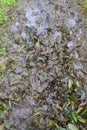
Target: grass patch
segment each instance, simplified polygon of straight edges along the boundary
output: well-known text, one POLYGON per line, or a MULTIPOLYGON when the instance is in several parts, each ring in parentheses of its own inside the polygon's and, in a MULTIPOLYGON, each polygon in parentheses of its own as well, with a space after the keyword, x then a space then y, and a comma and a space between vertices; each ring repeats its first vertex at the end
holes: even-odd
POLYGON ((1 8, 0 9, 0 23, 2 23, 2 21, 6 21, 7 20, 7 16, 5 11, 1 8))
POLYGON ((8 17, 7 13, 10 8, 10 7, 15 6, 17 5, 18 1, 19 0, 0 0, 0 24, 3 24, 4 21, 7 21, 8 17))
POLYGON ((82 4, 81 10, 85 13, 87 13, 87 0, 82 0, 81 6, 82 4))
POLYGON ((87 27, 87 0, 83 0, 79 3, 81 3, 81 11, 85 16, 84 27, 87 27))
MULTIPOLYGON (((4 75, 6 66, 3 61, 4 61, 4 58, 2 61, 2 57, 0 63, 0 79, 4 78, 4 75)), ((4 55, 7 49, 8 45, 7 43, 3 43, 2 46, 0 43, 0 57, 4 55)))
POLYGON ((11 6, 15 6, 15 4, 16 4, 18 0, 0 0, 0 3, 4 5, 11 6))
POLYGON ((0 56, 3 56, 7 49, 8 45, 7 43, 2 43, 4 44, 0 45, 0 56))
POLYGON ((4 78, 4 76, 6 65, 5 66, 3 62, 0 62, 0 79, 4 78))

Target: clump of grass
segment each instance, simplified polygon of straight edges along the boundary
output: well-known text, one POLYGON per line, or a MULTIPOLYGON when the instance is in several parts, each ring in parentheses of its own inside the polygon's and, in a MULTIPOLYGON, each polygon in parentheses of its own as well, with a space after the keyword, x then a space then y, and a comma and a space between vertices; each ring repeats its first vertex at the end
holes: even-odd
POLYGON ((7 35, 8 34, 3 32, 3 28, 1 29, 0 27, 0 84, 2 82, 2 78, 4 78, 4 75, 6 66, 4 56, 5 58, 4 54, 5 54, 8 47, 7 38, 6 40, 4 39, 7 35))
POLYGON ((2 43, 4 44, 0 45, 0 56, 3 56, 7 49, 8 45, 7 43, 2 43))
POLYGON ((8 8, 11 9, 9 8, 16 5, 18 0, 0 0, 0 24, 4 23, 3 22, 3 21, 7 21, 8 17, 6 9, 8 8))
POLYGON ((4 62, 0 61, 0 81, 3 77, 4 79, 4 76, 6 65, 2 63, 4 62))
POLYGON ((14 6, 17 2, 19 0, 0 0, 0 3, 8 6, 14 6))
POLYGON ((2 23, 2 21, 7 21, 7 17, 8 18, 5 11, 1 8, 0 9, 0 23, 2 23))
POLYGON ((85 20, 83 26, 86 27, 87 27, 87 0, 83 0, 79 2, 81 3, 81 8, 82 14, 83 12, 85 16, 85 20))
POLYGON ((87 13, 87 0, 82 0, 82 8, 81 8, 84 13, 87 13))
MULTIPOLYGON (((7 43, 3 43, 2 46, 0 43, 0 57, 4 55, 7 49, 8 45, 7 43)), ((4 59, 3 62, 1 59, 0 64, 0 78, 1 80, 4 76, 5 68, 6 67, 4 63, 3 64, 4 59)))

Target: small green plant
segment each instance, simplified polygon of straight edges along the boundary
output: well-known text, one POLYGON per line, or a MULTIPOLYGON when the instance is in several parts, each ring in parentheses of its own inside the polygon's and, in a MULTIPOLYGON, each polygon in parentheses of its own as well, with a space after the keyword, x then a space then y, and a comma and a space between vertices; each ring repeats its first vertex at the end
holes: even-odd
POLYGON ((7 130, 9 130, 10 129, 10 125, 8 124, 4 124, 3 127, 7 130))

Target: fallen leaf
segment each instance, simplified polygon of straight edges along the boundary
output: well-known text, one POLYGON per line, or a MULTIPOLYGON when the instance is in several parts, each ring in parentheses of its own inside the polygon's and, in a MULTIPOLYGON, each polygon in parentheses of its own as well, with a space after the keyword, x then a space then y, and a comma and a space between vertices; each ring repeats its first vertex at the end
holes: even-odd
POLYGON ((87 120, 85 119, 80 116, 78 116, 78 120, 82 123, 87 123, 87 120))
POLYGON ((0 125, 0 130, 4 130, 2 125, 0 125))
POLYGON ((87 103, 87 101, 81 103, 80 102, 79 107, 82 107, 86 105, 87 103))
POLYGON ((73 82, 71 81, 73 80, 69 79, 68 84, 68 88, 71 89, 72 87, 73 82))
POLYGON ((10 86, 13 86, 19 84, 19 83, 18 79, 17 81, 14 81, 10 83, 10 86))
POLYGON ((71 119, 72 117, 73 121, 77 123, 78 119, 76 112, 72 112, 71 115, 71 119))
POLYGON ((68 130, 78 130, 78 129, 75 125, 71 124, 68 124, 68 130))

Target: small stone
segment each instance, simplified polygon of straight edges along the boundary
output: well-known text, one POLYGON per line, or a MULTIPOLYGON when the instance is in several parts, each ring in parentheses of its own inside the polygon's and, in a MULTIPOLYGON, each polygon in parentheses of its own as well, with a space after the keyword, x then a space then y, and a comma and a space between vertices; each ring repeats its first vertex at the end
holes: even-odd
POLYGON ((83 65, 82 64, 78 62, 74 62, 73 64, 76 69, 81 69, 82 70, 83 69, 83 65))
POLYGON ((66 22, 66 24, 69 28, 77 26, 76 25, 76 21, 73 19, 68 19, 66 22))
POLYGON ((21 77, 22 76, 18 75, 11 73, 8 77, 8 78, 10 82, 10 83, 18 81, 19 78, 19 81, 21 77))
POLYGON ((15 24, 16 27, 17 25, 17 27, 21 24, 17 21, 15 24))
POLYGON ((26 36, 26 32, 24 30, 21 34, 21 35, 25 40, 26 36))
POLYGON ((33 66, 34 68, 35 64, 34 62, 30 62, 30 64, 29 64, 32 68, 33 66))
POLYGON ((73 41, 69 41, 67 44, 68 49, 69 48, 74 46, 74 42, 73 41))
POLYGON ((42 107, 44 111, 47 111, 48 107, 47 105, 43 105, 42 107))
POLYGON ((18 27, 16 25, 12 25, 11 30, 12 33, 16 33, 18 31, 18 27))
POLYGON ((15 43, 12 44, 13 49, 16 49, 21 46, 15 43))
POLYGON ((11 26, 11 32, 16 33, 18 30, 18 28, 20 24, 17 20, 17 22, 11 26))
POLYGON ((27 104, 34 106, 35 106, 35 99, 34 101, 33 97, 27 95, 25 99, 25 102, 27 102, 27 104))
POLYGON ((62 37, 62 33, 57 31, 55 31, 54 36, 54 41, 58 38, 60 41, 62 37))
POLYGON ((44 82, 42 85, 37 88, 37 92, 41 93, 42 92, 48 87, 48 83, 44 82))
POLYGON ((17 67, 15 71, 16 74, 18 74, 22 72, 23 71, 21 67, 17 67))
POLYGON ((41 26, 37 28, 37 35, 39 35, 44 32, 44 28, 45 27, 41 26))
POLYGON ((79 53, 78 55, 77 51, 74 50, 70 55, 71 57, 75 57, 77 59, 79 57, 79 53))

